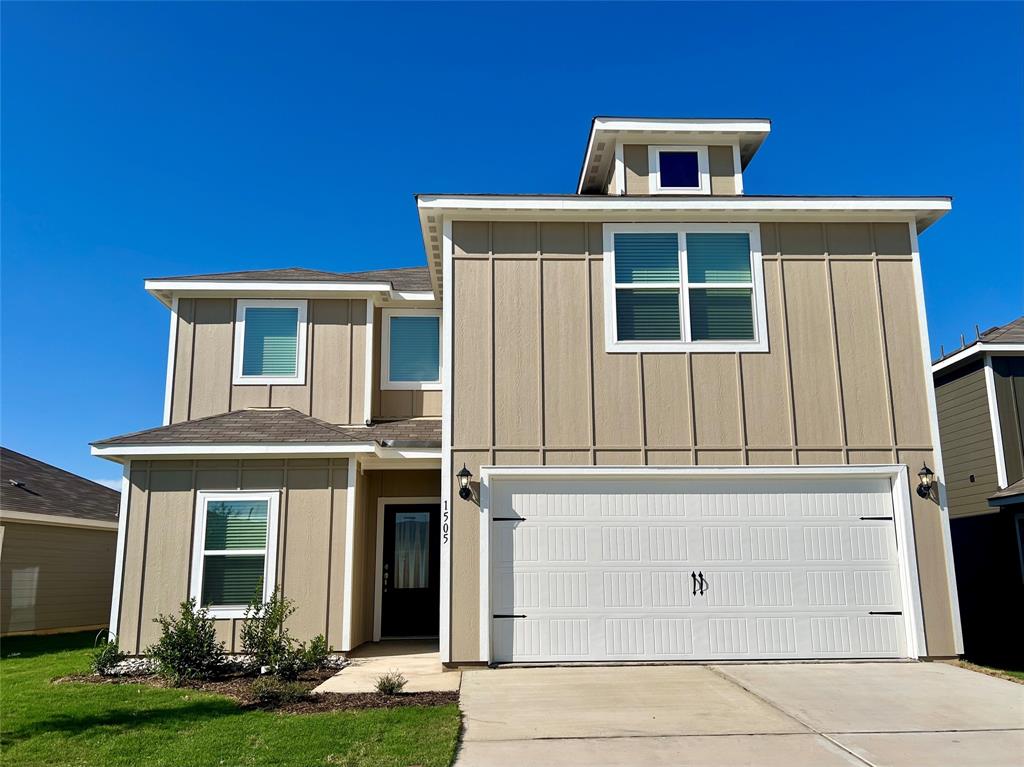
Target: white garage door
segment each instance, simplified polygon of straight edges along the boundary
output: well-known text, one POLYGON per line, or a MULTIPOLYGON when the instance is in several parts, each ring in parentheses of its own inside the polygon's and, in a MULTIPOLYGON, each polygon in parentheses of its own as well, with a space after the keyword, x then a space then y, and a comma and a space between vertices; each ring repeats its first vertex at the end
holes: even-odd
POLYGON ((864 658, 899 657, 907 655, 891 487, 888 479, 758 479, 735 480, 507 479, 493 482, 490 513, 491 650, 495 662, 704 659, 864 658))

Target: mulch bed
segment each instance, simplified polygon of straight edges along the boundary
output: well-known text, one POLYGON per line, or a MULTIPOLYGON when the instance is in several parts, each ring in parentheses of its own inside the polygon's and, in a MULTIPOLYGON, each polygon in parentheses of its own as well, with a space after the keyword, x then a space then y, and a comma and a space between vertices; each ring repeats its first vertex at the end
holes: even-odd
MULTIPOLYGON (((392 708, 407 706, 440 706, 459 702, 459 693, 455 691, 402 693, 395 695, 385 695, 378 693, 327 693, 311 695, 302 700, 288 702, 275 706, 265 706, 257 703, 252 693, 252 685, 257 677, 234 675, 215 680, 187 684, 177 689, 192 689, 224 695, 235 699, 243 708, 252 709, 260 708, 288 713, 319 713, 335 711, 392 708)), ((80 674, 60 677, 51 681, 56 683, 121 684, 142 684, 153 687, 166 688, 173 687, 165 679, 157 675, 100 676, 92 674, 80 674)), ((336 670, 303 671, 297 681, 309 691, 336 674, 336 670)))

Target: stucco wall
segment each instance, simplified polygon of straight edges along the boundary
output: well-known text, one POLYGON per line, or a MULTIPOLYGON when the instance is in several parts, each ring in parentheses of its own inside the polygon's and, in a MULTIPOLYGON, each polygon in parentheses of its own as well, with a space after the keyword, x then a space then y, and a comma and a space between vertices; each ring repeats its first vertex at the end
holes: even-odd
MULTIPOLYGON (((927 394, 909 226, 904 223, 764 223, 761 228, 770 348, 768 353, 674 354, 604 352, 601 223, 453 222, 453 318, 452 467, 466 465, 478 476, 481 465, 729 465, 903 463, 915 472, 923 461, 934 463, 927 394)), ((451 655, 455 661, 473 661, 479 657, 479 508, 453 495, 451 655)), ((951 655, 954 647, 940 509, 912 495, 929 655, 951 655)))

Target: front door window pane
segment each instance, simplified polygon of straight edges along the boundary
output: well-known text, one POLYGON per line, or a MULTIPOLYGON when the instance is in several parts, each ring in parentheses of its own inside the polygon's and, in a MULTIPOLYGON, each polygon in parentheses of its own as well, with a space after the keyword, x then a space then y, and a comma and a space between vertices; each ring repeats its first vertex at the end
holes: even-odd
POLYGON ((429 588, 429 512, 401 512, 395 514, 394 575, 394 589, 420 589, 429 588))

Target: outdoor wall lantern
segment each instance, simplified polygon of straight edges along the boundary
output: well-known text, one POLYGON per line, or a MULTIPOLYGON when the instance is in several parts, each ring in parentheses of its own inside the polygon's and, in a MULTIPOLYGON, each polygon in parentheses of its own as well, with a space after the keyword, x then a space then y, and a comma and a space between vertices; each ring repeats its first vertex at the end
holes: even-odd
POLYGON ((456 474, 459 482, 459 496, 464 500, 469 500, 472 496, 472 491, 470 487, 470 481, 473 475, 471 474, 464 462, 464 465, 460 471, 456 474))
POLYGON ((918 474, 919 480, 919 484, 916 489, 917 494, 922 498, 930 498, 935 478, 934 472, 924 463, 918 474))

